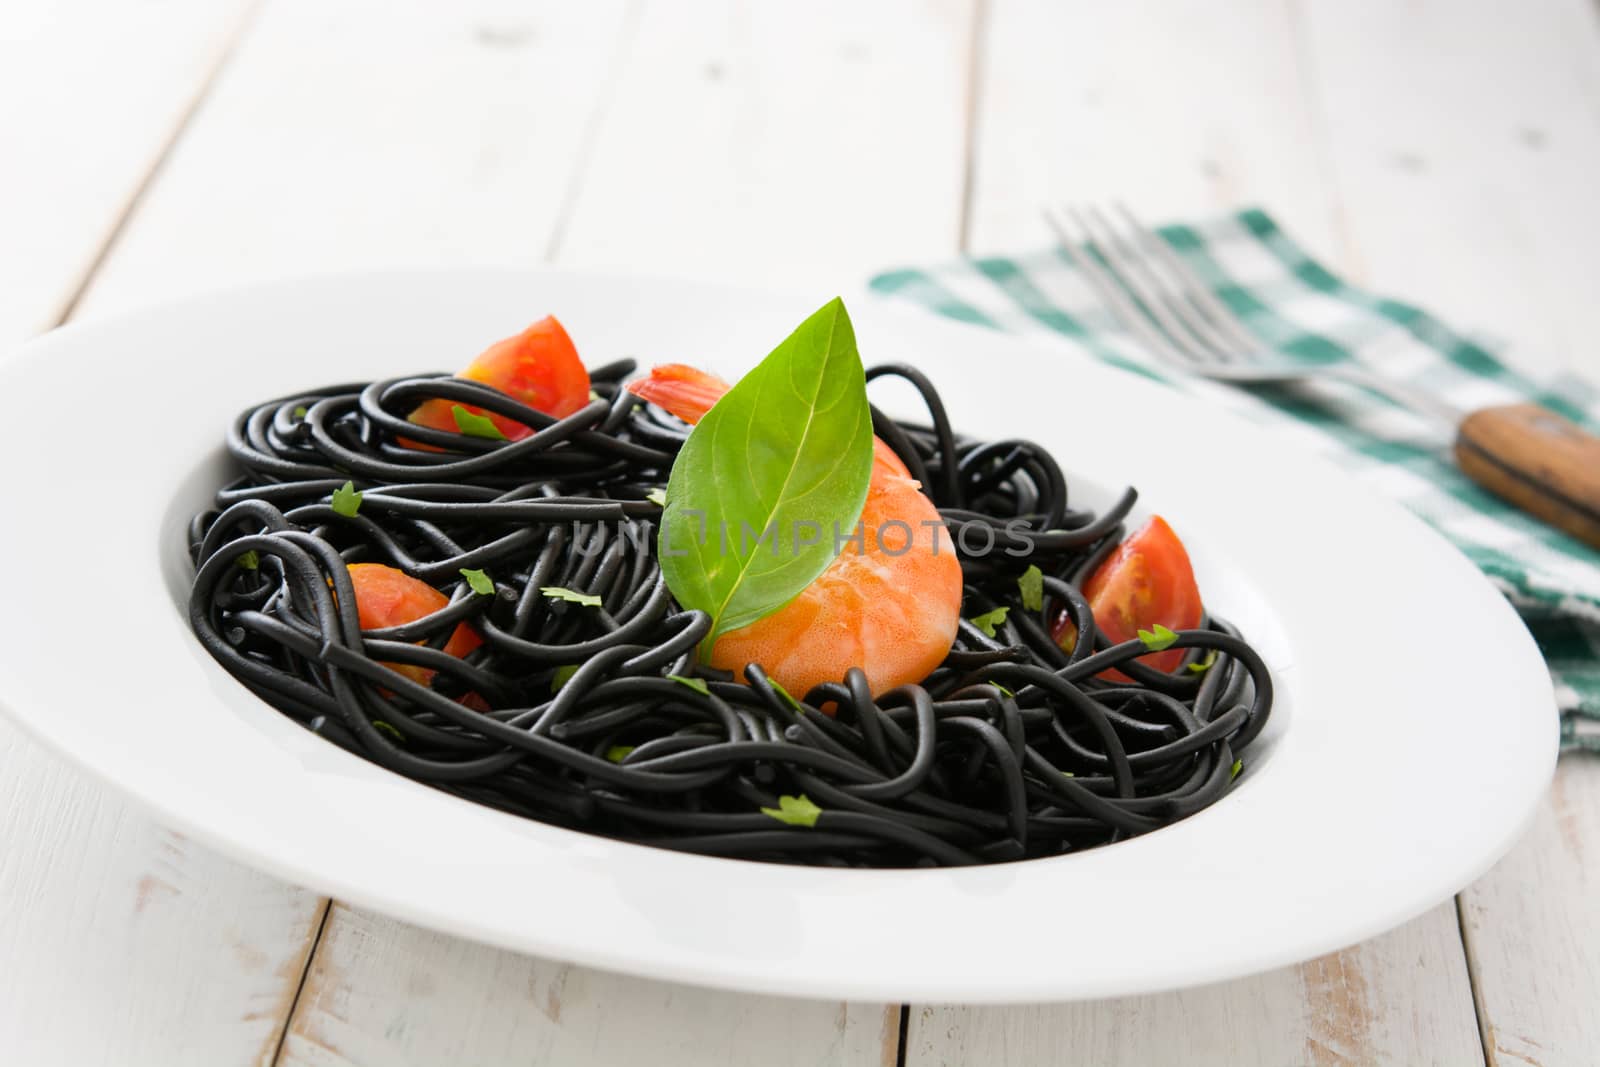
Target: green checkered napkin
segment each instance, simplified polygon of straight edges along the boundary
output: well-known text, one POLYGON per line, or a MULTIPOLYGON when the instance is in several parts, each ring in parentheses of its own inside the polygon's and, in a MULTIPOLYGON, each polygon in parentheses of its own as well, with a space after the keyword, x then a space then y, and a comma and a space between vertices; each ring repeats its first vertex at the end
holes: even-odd
MULTIPOLYGON (((1191 377, 1155 361, 1116 321, 1063 251, 1054 249, 1012 257, 974 259, 936 268, 894 270, 873 278, 876 292, 908 299, 950 317, 1019 334, 1045 333, 1074 342, 1099 358, 1213 401, 1303 441, 1413 511, 1466 553, 1508 597, 1532 631, 1555 678, 1565 746, 1600 752, 1600 734, 1579 727, 1579 719, 1600 720, 1600 553, 1512 508, 1465 478, 1449 458, 1454 430, 1362 390, 1330 383, 1313 391, 1273 388, 1239 389, 1191 377)), ((1314 363, 1345 356, 1465 409, 1532 399, 1593 431, 1600 430, 1600 402, 1593 387, 1570 377, 1538 382, 1507 367, 1481 343, 1459 334, 1415 306, 1379 297, 1348 285, 1308 256, 1267 215, 1251 210, 1199 224, 1166 226, 1160 232, 1254 333, 1282 353, 1314 363)))

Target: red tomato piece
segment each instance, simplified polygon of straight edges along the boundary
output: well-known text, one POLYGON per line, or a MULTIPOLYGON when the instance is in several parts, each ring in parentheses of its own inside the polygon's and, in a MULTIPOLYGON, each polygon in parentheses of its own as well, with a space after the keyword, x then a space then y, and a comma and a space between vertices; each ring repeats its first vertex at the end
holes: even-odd
MULTIPOLYGON (((416 621, 448 606, 448 598, 438 590, 394 567, 375 563, 356 563, 347 566, 355 591, 359 623, 364 630, 392 627, 416 621)), ((442 651, 458 658, 464 657, 483 643, 477 631, 466 622, 457 625, 442 651)), ((385 665, 423 685, 429 685, 436 671, 416 665, 386 662, 385 665)), ((470 704, 468 698, 475 698, 478 704, 484 703, 474 694, 467 694, 461 702, 470 704)))
MULTIPOLYGON (((575 413, 590 402, 590 379, 571 339, 556 317, 547 316, 517 335, 492 344, 456 377, 482 382, 538 410, 559 418, 575 413)), ((458 404, 439 397, 425 401, 408 416, 408 422, 451 432, 460 432, 452 409, 458 404)), ((468 413, 487 416, 508 440, 521 440, 534 432, 530 427, 473 405, 460 404, 468 413)), ((412 447, 429 448, 414 442, 402 442, 412 447)))
MULTIPOLYGON (((1082 589, 1099 628, 1113 644, 1136 639, 1140 629, 1151 630, 1157 623, 1174 631, 1198 627, 1202 617, 1202 603, 1188 555, 1180 539, 1163 518, 1156 516, 1121 544, 1092 574, 1082 589)), ((1182 663, 1185 650, 1173 648, 1140 656, 1138 663, 1170 674, 1182 663)), ((1055 621, 1053 636, 1064 649, 1071 651, 1076 645, 1077 629, 1065 612, 1055 621)), ((1121 681, 1129 680, 1124 673, 1113 669, 1101 673, 1104 678, 1121 681)))

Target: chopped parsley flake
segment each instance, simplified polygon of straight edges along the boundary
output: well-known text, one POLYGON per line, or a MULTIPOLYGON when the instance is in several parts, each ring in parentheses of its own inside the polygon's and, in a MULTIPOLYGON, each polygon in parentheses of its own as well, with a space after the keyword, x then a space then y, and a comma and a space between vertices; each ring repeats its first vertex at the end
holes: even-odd
POLYGON ((779 797, 779 807, 775 809, 764 807, 760 809, 763 814, 791 826, 814 827, 818 818, 823 811, 803 794, 797 797, 785 795, 779 797))
POLYGON ((1017 580, 1024 610, 1033 611, 1043 610, 1043 573, 1037 565, 1030 565, 1017 580))
POLYGON ((346 518, 352 518, 357 515, 363 499, 363 494, 354 490, 353 482, 347 481, 343 486, 335 490, 331 496, 331 506, 335 513, 346 518))
POLYGON ((602 605, 602 599, 597 595, 584 594, 567 588, 555 586, 547 586, 540 589, 541 593, 547 598, 575 603, 583 606, 598 607, 602 605))
POLYGON ((987 636, 992 638, 996 636, 996 628, 1005 622, 1009 607, 1002 606, 983 614, 967 620, 987 636))
POLYGON ((486 575, 484 571, 466 568, 461 568, 460 572, 467 582, 474 593, 481 595, 493 595, 496 587, 493 581, 486 575))
POLYGON ((1138 637, 1148 650, 1153 652, 1165 650, 1174 644, 1178 639, 1178 635, 1173 631, 1158 623, 1149 631, 1141 629, 1137 631, 1138 637))
POLYGON ((488 416, 470 412, 461 405, 452 405, 452 414, 459 431, 466 436, 503 441, 509 440, 488 416))

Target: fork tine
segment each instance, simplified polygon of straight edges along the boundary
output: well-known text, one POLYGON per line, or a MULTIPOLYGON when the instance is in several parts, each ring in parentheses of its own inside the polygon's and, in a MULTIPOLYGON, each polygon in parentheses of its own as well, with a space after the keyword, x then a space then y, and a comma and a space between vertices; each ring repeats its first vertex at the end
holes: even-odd
POLYGON ((1119 201, 1113 205, 1148 252, 1158 259, 1175 279, 1193 307, 1197 310, 1199 320, 1205 321, 1217 343, 1224 349, 1247 359, 1263 351, 1262 342, 1250 333, 1238 316, 1226 307, 1207 284, 1181 256, 1150 227, 1142 223, 1125 204, 1119 201))
MULTIPOLYGON (((1199 367, 1231 362, 1233 358, 1228 345, 1214 343, 1214 333, 1204 321, 1197 322, 1192 308, 1154 268, 1149 257, 1130 244, 1107 217, 1097 208, 1090 206, 1083 212, 1105 236, 1094 237, 1105 249, 1115 271, 1138 297, 1148 316, 1156 321, 1180 351, 1199 367)), ((1093 233, 1094 229, 1087 221, 1082 224, 1093 233)))
POLYGON ((1190 368, 1192 361, 1169 341, 1132 302, 1114 278, 1082 246, 1085 240, 1093 240, 1071 209, 1066 209, 1073 217, 1081 233, 1076 234, 1057 212, 1047 207, 1043 212, 1046 223, 1055 232, 1062 247, 1079 271, 1087 278, 1120 323, 1146 345, 1158 359, 1178 367, 1190 368))
MULTIPOLYGON (((1286 381, 1315 375, 1342 380, 1385 396, 1400 406, 1435 417, 1447 425, 1458 425, 1464 414, 1426 391, 1392 380, 1357 363, 1346 362, 1333 366, 1299 367, 1278 373, 1271 365, 1275 362, 1273 350, 1250 333, 1242 320, 1219 300, 1205 281, 1154 231, 1140 223, 1125 205, 1115 205, 1147 254, 1134 257, 1152 277, 1156 272, 1149 260, 1159 260, 1173 279, 1157 287, 1168 300, 1168 310, 1180 317, 1193 332, 1206 338, 1215 356, 1209 360, 1190 350, 1182 353, 1200 373, 1227 380, 1286 381)), ((1115 229, 1101 217, 1101 224, 1116 237, 1115 229)), ((1149 297, 1141 297, 1153 307, 1149 297)))

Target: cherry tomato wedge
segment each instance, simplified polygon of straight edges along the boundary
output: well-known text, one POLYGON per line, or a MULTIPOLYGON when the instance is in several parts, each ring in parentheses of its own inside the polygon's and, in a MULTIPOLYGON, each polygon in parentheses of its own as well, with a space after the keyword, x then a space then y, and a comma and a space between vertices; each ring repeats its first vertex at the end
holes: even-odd
MULTIPOLYGON (((1188 555, 1180 539, 1163 518, 1156 516, 1121 544, 1091 575, 1083 587, 1097 625, 1112 644, 1135 639, 1140 629, 1151 630, 1157 623, 1175 631, 1199 626, 1202 616, 1202 603, 1188 555)), ((1168 673, 1177 669, 1185 657, 1183 649, 1169 649, 1140 656, 1138 663, 1168 673)), ((1069 652, 1076 644, 1077 630, 1065 612, 1054 623, 1053 636, 1069 652)), ((1102 676, 1113 680, 1128 681, 1121 671, 1107 670, 1102 676)))
MULTIPOLYGON (((355 589, 357 613, 363 630, 391 627, 413 622, 444 608, 450 602, 443 593, 393 567, 375 563, 348 564, 347 569, 355 589)), ((457 625, 442 651, 460 659, 484 643, 473 627, 464 622, 457 625)), ((428 685, 436 672, 418 665, 384 662, 387 666, 423 685, 428 685)), ((483 702, 476 694, 468 694, 478 705, 483 702)), ((461 702, 471 704, 465 696, 461 702)))
MULTIPOLYGON (((517 335, 489 346, 458 377, 484 383, 542 412, 563 418, 583 408, 590 400, 590 378, 569 336, 557 319, 549 315, 517 335)), ((425 401, 408 416, 408 421, 422 426, 459 433, 453 409, 457 404, 439 397, 425 401)), ((526 425, 471 405, 461 404, 470 414, 487 416, 507 439, 520 440, 535 432, 526 425)), ((404 442, 412 447, 427 448, 415 442, 404 442)))

